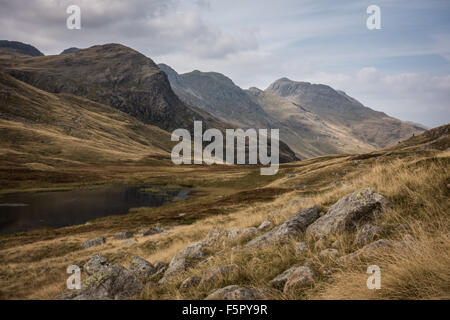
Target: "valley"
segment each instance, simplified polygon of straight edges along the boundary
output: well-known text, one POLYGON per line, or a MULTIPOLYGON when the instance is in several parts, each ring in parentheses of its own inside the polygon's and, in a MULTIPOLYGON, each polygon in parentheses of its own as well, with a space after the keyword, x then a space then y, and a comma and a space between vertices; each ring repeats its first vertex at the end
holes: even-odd
POLYGON ((0 299, 362 299, 448 299, 449 266, 450 124, 430 129, 393 118, 364 106, 353 98, 328 86, 280 78, 264 90, 256 88, 241 89, 225 76, 217 73, 196 71, 180 75, 166 65, 158 65, 137 51, 119 44, 97 45, 86 49, 68 50, 63 54, 46 56, 29 46, 2 41, 0 53, 0 209, 2 228, 7 229, 11 214, 9 204, 30 204, 45 201, 35 215, 32 227, 13 229, 0 234, 0 299), (180 128, 193 132, 195 121, 201 121, 205 129, 216 128, 222 133, 229 127, 280 129, 280 166, 275 175, 261 175, 261 165, 190 164, 176 165, 171 160, 171 152, 177 142, 171 140, 171 131, 180 128), (383 271, 383 290, 366 290, 367 264, 378 264, 383 271), (67 266, 78 266, 82 271, 84 287, 80 292, 67 292, 67 266), (88 201, 68 209, 75 196, 82 194, 88 201), (39 224, 48 211, 54 224, 39 224), (115 211, 102 212, 112 206, 115 211))

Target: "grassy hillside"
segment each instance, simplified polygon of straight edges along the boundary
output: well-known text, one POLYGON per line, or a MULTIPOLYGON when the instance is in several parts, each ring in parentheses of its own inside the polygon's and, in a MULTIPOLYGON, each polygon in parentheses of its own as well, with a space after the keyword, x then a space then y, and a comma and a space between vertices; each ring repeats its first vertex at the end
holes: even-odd
MULTIPOLYGON (((318 254, 323 248, 333 246, 343 255, 361 247, 352 242, 353 234, 348 234, 319 244, 306 238, 296 239, 307 242, 309 249, 306 254, 300 257, 294 254, 294 241, 257 250, 240 247, 247 239, 212 249, 207 253, 210 257, 162 286, 150 282, 139 299, 203 299, 211 288, 180 290, 179 285, 187 276, 200 275, 209 267, 232 263, 238 264, 240 271, 233 277, 220 278, 213 284, 217 289, 230 284, 251 287, 269 287, 268 281, 289 267, 308 264, 319 276, 302 291, 287 295, 279 291, 272 291, 271 298, 280 299, 414 299, 449 299, 450 268, 449 231, 450 155, 450 126, 446 125, 427 132, 387 149, 359 155, 332 155, 284 165, 276 176, 266 177, 259 176, 257 168, 236 166, 228 167, 184 167, 176 170, 158 168, 159 181, 190 184, 200 196, 158 208, 138 208, 128 215, 101 218, 83 225, 54 230, 43 230, 0 237, 0 298, 54 298, 64 291, 66 277, 65 268, 72 263, 83 264, 93 253, 101 253, 113 262, 128 266, 132 256, 138 255, 153 263, 157 261, 169 262, 176 253, 192 242, 203 239, 214 225, 224 229, 258 226, 262 221, 269 220, 275 226, 300 209, 316 204, 323 212, 344 195, 364 187, 371 187, 391 201, 392 207, 376 224, 383 228, 382 238, 403 241, 407 245, 394 250, 384 251, 365 260, 337 267, 330 273, 325 271, 330 261, 318 254), (133 231, 160 223, 171 227, 168 233, 149 236, 136 236, 137 242, 132 244, 112 239, 116 231, 133 231), (366 268, 368 264, 378 264, 383 271, 382 289, 374 291, 366 289, 366 268), (107 245, 82 250, 81 242, 98 236, 106 236, 107 245)), ((130 179, 133 173, 122 173, 130 179)), ((151 177, 151 168, 147 168, 147 174, 151 177)))
MULTIPOLYGON (((168 162, 172 146, 169 133, 154 126, 148 125, 126 114, 108 106, 68 94, 54 94, 43 91, 19 81, 9 75, 0 72, 0 130, 2 138, 0 142, 0 164, 2 188, 19 188, 21 183, 34 180, 44 182, 46 176, 58 182, 58 179, 70 181, 70 169, 91 166, 103 166, 117 164, 144 162, 148 165, 154 163, 168 162)), ((74 171, 74 181, 83 181, 84 175, 78 177, 74 171)))

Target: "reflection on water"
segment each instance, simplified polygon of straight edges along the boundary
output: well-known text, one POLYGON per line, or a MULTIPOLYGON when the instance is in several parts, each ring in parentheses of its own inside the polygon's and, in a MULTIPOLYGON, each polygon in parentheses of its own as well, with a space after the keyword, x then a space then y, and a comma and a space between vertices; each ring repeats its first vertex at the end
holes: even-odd
POLYGON ((56 228, 66 226, 85 223, 86 221, 105 216, 126 214, 130 208, 141 207, 155 207, 160 206, 176 197, 187 199, 188 190, 165 191, 164 195, 141 192, 144 187, 128 186, 115 186, 99 189, 33 193, 23 193, 0 196, 0 233, 10 233, 33 230, 48 227, 56 228))

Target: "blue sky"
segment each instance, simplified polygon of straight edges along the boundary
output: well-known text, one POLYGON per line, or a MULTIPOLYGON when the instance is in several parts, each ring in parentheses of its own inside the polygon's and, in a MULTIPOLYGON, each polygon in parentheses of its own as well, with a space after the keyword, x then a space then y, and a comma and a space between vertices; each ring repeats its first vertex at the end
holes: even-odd
POLYGON ((393 1, 303 0, 282 1, 230 0, 98 0, 94 2, 86 0, 54 0, 14 1, 0 0, 0 38, 21 41, 33 44, 46 54, 56 54, 69 46, 86 47, 96 44, 116 42, 131 46, 158 62, 167 63, 180 73, 197 70, 221 72, 228 76, 238 85, 244 88, 255 86, 263 89, 278 78, 287 77, 293 80, 323 83, 346 92, 366 105, 403 120, 415 121, 431 127, 450 122, 450 0, 397 0, 393 1), (78 4, 82 12, 82 30, 67 30, 65 8, 70 4, 78 4), (373 3, 381 8, 381 30, 368 30, 366 26, 366 8, 373 3))

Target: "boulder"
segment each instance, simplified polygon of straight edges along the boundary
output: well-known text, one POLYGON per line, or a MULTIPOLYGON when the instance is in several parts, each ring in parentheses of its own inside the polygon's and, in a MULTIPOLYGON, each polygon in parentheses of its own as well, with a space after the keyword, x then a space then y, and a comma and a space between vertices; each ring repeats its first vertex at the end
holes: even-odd
POLYGON ((206 246, 204 241, 196 242, 191 244, 186 248, 178 252, 172 259, 165 272, 163 277, 159 281, 160 285, 164 283, 168 280, 168 278, 183 271, 187 270, 193 261, 198 260, 204 259, 205 255, 204 250, 206 246))
POLYGON ((270 295, 270 291, 264 288, 252 288, 240 287, 236 285, 231 285, 226 287, 212 291, 204 300, 260 300, 266 298, 270 295))
POLYGON ((106 238, 104 237, 99 237, 97 238, 88 240, 83 243, 83 249, 86 249, 91 247, 98 246, 102 245, 106 243, 106 238))
POLYGON ((302 266, 295 269, 292 273, 287 279, 283 290, 285 294, 293 293, 297 290, 305 287, 312 284, 314 281, 314 272, 310 268, 305 266, 302 266))
POLYGON ((291 267, 280 274, 268 283, 271 285, 271 286, 277 289, 282 290, 287 280, 294 272, 297 268, 298 267, 291 267))
POLYGON ((129 270, 134 273, 137 278, 144 282, 150 278, 150 276, 154 274, 157 270, 151 263, 144 259, 138 256, 134 256, 131 261, 130 263, 129 270))
POLYGON ((292 216, 285 220, 285 222, 260 236, 255 238, 244 246, 250 248, 257 248, 278 243, 286 243, 290 239, 295 238, 302 234, 310 224, 314 222, 319 216, 319 211, 316 205, 309 208, 301 210, 292 216))
POLYGON ((299 256, 301 256, 305 254, 308 250, 309 249, 306 243, 304 242, 297 242, 295 245, 295 254, 299 256))
POLYGON ((88 277, 84 282, 79 296, 74 299, 81 300, 115 299, 124 299, 133 297, 139 294, 143 288, 143 284, 133 273, 122 266, 115 264, 104 268, 88 277))
POLYGON ((129 239, 133 237, 133 233, 132 232, 124 231, 125 232, 120 232, 115 234, 114 237, 114 239, 118 240, 129 239))
POLYGON ((389 207, 389 202, 384 196, 380 195, 370 188, 353 192, 343 197, 330 208, 327 213, 318 219, 307 228, 306 232, 307 236, 315 238, 325 237, 331 234, 341 234, 347 231, 353 231, 356 227, 364 224, 382 216, 385 209, 389 207))
POLYGON ((354 245, 363 245, 367 244, 371 242, 378 236, 382 233, 383 229, 383 228, 376 226, 373 225, 368 223, 368 224, 363 225, 358 231, 355 236, 354 243, 354 245))
POLYGON ((231 264, 229 265, 221 265, 205 270, 203 273, 199 286, 204 287, 212 286, 219 281, 224 278, 228 278, 229 279, 235 277, 239 272, 239 267, 235 264, 231 264))
POLYGON ((103 255, 96 254, 82 267, 89 276, 83 283, 81 290, 75 295, 71 294, 70 299, 77 300, 93 300, 116 299, 124 299, 131 298, 139 294, 144 287, 142 282, 136 277, 134 273, 117 264, 111 264, 103 255))
POLYGON ((84 264, 83 269, 88 275, 91 275, 97 272, 98 272, 104 268, 109 266, 110 264, 106 257, 102 255, 99 254, 95 254, 84 264))

